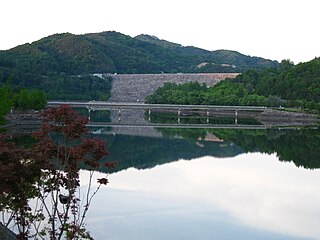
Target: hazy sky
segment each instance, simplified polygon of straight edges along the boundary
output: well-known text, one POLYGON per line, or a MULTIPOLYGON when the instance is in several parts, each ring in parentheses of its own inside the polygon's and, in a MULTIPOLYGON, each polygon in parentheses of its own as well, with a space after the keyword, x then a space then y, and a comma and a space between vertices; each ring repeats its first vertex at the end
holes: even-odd
POLYGON ((0 17, 1 30, 0 43, 0 50, 8 49, 23 43, 35 41, 43 37, 56 33, 68 32, 76 34, 80 34, 114 30, 131 36, 135 36, 142 33, 156 36, 161 39, 179 43, 185 46, 190 45, 210 50, 224 49, 235 50, 247 55, 263 57, 275 60, 290 59, 297 63, 307 61, 320 56, 320 33, 319 29, 320 17, 320 0, 314 0, 180 0, 66 0, 1 0, 0 5, 1 12, 0 17))

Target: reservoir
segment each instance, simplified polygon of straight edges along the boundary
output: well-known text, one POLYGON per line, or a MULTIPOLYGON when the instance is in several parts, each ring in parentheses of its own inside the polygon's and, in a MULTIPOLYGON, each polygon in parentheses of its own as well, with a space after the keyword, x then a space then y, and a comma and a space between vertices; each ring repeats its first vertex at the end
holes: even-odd
MULTIPOLYGON (((92 203, 87 220, 87 228, 95 239, 301 239, 320 239, 320 195, 319 191, 320 179, 320 147, 320 132, 318 128, 298 129, 270 129, 266 130, 256 129, 146 129, 139 132, 130 128, 99 130, 99 137, 106 141, 110 161, 118 161, 117 167, 108 173, 109 184, 99 190, 92 203)), ((87 170, 81 170, 81 176, 84 181, 88 178, 87 170)), ((95 177, 105 177, 106 173, 102 169, 95 177)))
MULTIPOLYGON (((109 153, 93 176, 92 187, 93 192, 98 186, 96 179, 107 178, 109 183, 101 187, 93 198, 86 216, 86 228, 94 239, 127 239, 131 240, 164 239, 224 239, 228 240, 245 239, 251 240, 262 239, 282 240, 301 239, 320 240, 320 195, 319 191, 320 181, 320 131, 318 125, 283 125, 267 124, 256 119, 248 119, 244 116, 231 114, 224 116, 212 113, 186 112, 180 114, 171 114, 158 112, 122 110, 104 111, 78 109, 80 113, 85 114, 89 117, 89 137, 102 140, 109 153), (107 168, 104 161, 117 163, 115 168, 107 168)), ((80 195, 80 191, 86 192, 90 176, 89 171, 81 164, 80 169, 80 183, 79 199, 83 200, 85 195, 80 195)), ((11 129, 18 134, 40 126, 25 123, 11 129)))

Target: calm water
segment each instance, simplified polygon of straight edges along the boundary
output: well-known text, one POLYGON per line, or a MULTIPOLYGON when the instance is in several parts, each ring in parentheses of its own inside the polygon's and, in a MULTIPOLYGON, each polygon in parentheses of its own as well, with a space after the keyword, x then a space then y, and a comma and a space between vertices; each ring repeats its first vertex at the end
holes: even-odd
MULTIPOLYGON (((95 239, 258 239, 320 239, 320 162, 320 133, 319 129, 283 130, 232 130, 228 129, 208 130, 203 129, 193 130, 169 129, 136 131, 138 130, 121 128, 94 132, 103 134, 95 135, 106 140, 110 155, 109 161, 118 161, 118 167, 109 174, 110 184, 100 190, 95 197, 87 218, 88 228, 95 239)), ((104 176, 106 169, 102 169, 95 177, 104 176)), ((82 180, 87 179, 87 172, 82 169, 82 180)))

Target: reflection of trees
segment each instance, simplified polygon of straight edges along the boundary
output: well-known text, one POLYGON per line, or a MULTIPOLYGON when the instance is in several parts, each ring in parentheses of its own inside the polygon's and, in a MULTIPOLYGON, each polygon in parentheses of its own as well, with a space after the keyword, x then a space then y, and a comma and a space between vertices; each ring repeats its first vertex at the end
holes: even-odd
MULTIPOLYGON (((4 225, 17 233, 18 239, 25 239, 31 237, 37 239, 60 239, 64 238, 71 239, 92 239, 85 228, 85 218, 92 199, 102 184, 107 184, 107 178, 98 179, 98 185, 97 189, 92 189, 93 173, 100 165, 99 161, 108 154, 104 143, 100 140, 87 138, 85 125, 88 121, 66 106, 62 106, 56 109, 49 109, 42 114, 44 122, 34 136, 37 141, 30 149, 19 148, 12 142, 5 141, 4 136, 0 140, 0 208, 2 215, 1 221, 4 225), (85 164, 90 172, 88 187, 85 192, 80 191, 79 170, 79 164, 85 164)), ((106 163, 106 167, 112 167, 111 163, 106 163)))
MULTIPOLYGON (((185 138, 186 136, 199 136, 191 130, 191 131, 185 134, 185 137, 169 137, 178 135, 178 131, 174 132, 171 136, 168 132, 168 135, 164 137, 151 137, 133 136, 117 134, 118 135, 101 135, 100 137, 104 139, 108 144, 108 149, 110 153, 109 161, 117 161, 117 168, 113 169, 113 171, 120 171, 132 167, 139 169, 153 168, 155 166, 180 160, 180 159, 189 160, 205 156, 212 156, 221 158, 234 156, 244 152, 239 147, 234 144, 227 144, 219 142, 206 142, 202 141, 199 145, 197 142, 198 137, 191 140, 185 138)), ((99 170, 105 172, 109 171, 101 167, 99 170)))
POLYGON ((83 116, 87 116, 89 118, 90 116, 90 121, 93 122, 110 122, 110 110, 107 110, 91 109, 89 114, 89 110, 86 108, 82 108, 78 107, 80 108, 72 108, 75 110, 80 114, 83 116))
MULTIPOLYGON (((320 134, 319 130, 310 129, 292 130, 279 130, 275 129, 263 130, 220 129, 202 129, 158 128, 164 137, 149 137, 122 135, 121 134, 111 135, 100 135, 99 137, 107 142, 110 153, 109 161, 117 161, 117 168, 112 171, 118 171, 132 167, 139 169, 150 168, 154 167, 158 165, 175 161, 182 159, 188 160, 205 156, 212 156, 222 158, 231 157, 247 152, 277 153, 281 161, 292 161, 298 166, 302 166, 306 168, 319 168, 320 164, 318 158, 320 156, 319 141, 320 134), (211 141, 215 137, 224 141, 211 141), (206 140, 209 135, 212 139, 208 141, 206 140)), ((98 168, 102 172, 109 172, 104 168, 98 168)))
MULTIPOLYGON (((185 110, 180 118, 180 123, 183 124, 209 124, 207 123, 214 124, 235 124, 234 111, 225 112, 226 115, 216 116, 211 116, 207 117, 206 115, 207 113, 203 111, 194 112, 185 110)), ((176 112, 172 113, 152 112, 150 116, 150 121, 153 123, 167 123, 167 124, 171 123, 173 124, 178 123, 178 117, 176 112)), ((237 124, 254 125, 260 125, 262 124, 253 118, 237 117, 237 124)), ((145 120, 149 120, 149 115, 145 112, 145 120)))
MULTIPOLYGON (((280 161, 293 161, 296 166, 301 166, 312 169, 316 168, 320 168, 320 149, 319 145, 320 141, 320 133, 319 129, 302 129, 300 130, 283 130, 251 131, 240 131, 229 134, 228 140, 236 143, 247 151, 257 151, 265 153, 277 153, 280 161)), ((216 134, 220 137, 219 133, 216 134)), ((222 137, 225 134, 221 134, 222 137)))
POLYGON ((264 153, 277 153, 280 161, 293 161, 296 166, 301 166, 312 169, 316 168, 320 168, 320 149, 319 145, 320 141, 320 129, 280 130, 276 129, 264 130, 251 130, 229 129, 207 129, 209 130, 197 129, 192 130, 188 128, 187 132, 183 129, 166 129, 162 131, 167 135, 176 135, 195 140, 200 137, 203 137, 208 131, 226 142, 230 142, 234 143, 240 147, 246 152, 258 151, 264 153))

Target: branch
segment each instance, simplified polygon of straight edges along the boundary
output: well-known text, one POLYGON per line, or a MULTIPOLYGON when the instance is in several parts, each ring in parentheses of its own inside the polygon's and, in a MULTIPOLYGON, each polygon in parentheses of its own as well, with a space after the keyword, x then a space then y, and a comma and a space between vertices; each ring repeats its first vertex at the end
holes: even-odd
MULTIPOLYGON (((86 205, 84 212, 82 216, 81 221, 79 226, 82 226, 86 215, 89 209, 89 207, 91 203, 93 198, 97 193, 101 187, 102 184, 99 184, 99 185, 91 196, 89 197, 91 189, 92 182, 92 178, 94 171, 90 171, 89 185, 88 188, 86 204, 85 207, 86 205)), ((108 176, 109 175, 105 176, 108 177, 108 176)))

